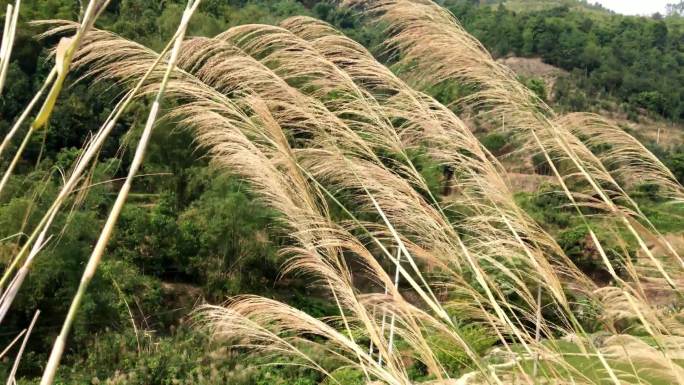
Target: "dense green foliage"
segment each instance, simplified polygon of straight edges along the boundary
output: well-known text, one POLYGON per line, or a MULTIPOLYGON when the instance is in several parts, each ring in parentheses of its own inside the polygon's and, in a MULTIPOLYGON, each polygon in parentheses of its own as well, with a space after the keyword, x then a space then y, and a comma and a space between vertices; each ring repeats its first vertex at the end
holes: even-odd
MULTIPOLYGON (((189 146, 193 139, 167 122, 158 127, 141 176, 122 215, 113 241, 76 321, 65 364, 60 373, 62 384, 81 384, 110 378, 113 384, 290 384, 291 371, 307 371, 293 366, 254 368, 259 362, 243 362, 223 351, 205 354, 209 341, 199 333, 187 330, 186 316, 200 297, 217 303, 237 293, 255 293, 278 297, 315 316, 332 315, 335 309, 307 289, 305 283, 292 276, 277 280, 282 258, 277 252, 287 241, 276 214, 257 201, 244 183, 226 173, 208 168, 202 150, 189 146)), ((503 7, 480 7, 469 1, 446 1, 447 6, 497 55, 538 56, 572 74, 554 91, 563 108, 584 109, 592 98, 607 98, 625 104, 626 111, 642 108, 674 120, 684 119, 684 22, 676 17, 660 20, 584 12, 564 7, 518 14, 503 7)), ((43 313, 18 375, 29 383, 40 374, 48 351, 81 276, 82 270, 131 158, 128 129, 141 129, 148 106, 139 101, 121 122, 101 152, 100 163, 85 186, 90 194, 72 198, 70 208, 55 222, 56 238, 41 254, 0 333, 0 348, 30 321, 35 308, 43 313)), ((33 226, 51 202, 85 138, 102 124, 120 90, 115 85, 83 81, 62 94, 47 132, 36 136, 0 202, 0 265, 4 265, 24 238, 19 233, 33 226)), ((188 33, 209 36, 243 23, 273 23, 291 15, 310 15, 326 20, 382 56, 379 30, 363 26, 354 13, 317 0, 205 0, 188 33)), ((48 49, 56 40, 36 41, 33 36, 40 30, 23 23, 29 19, 78 18, 78 2, 70 0, 24 1, 18 37, 5 91, 0 98, 0 133, 4 134, 42 82, 50 67, 48 49)), ((97 25, 158 50, 173 33, 182 12, 183 1, 113 0, 97 25)), ((552 231, 560 233, 561 245, 585 269, 595 268, 592 251, 583 250, 585 234, 578 230, 572 212, 557 209, 564 202, 542 194, 520 197, 526 210, 552 231)), ((438 193, 441 170, 418 153, 415 160, 434 191, 438 193)), ((680 231, 675 214, 664 212, 658 201, 647 207, 659 216, 655 223, 667 231, 680 231)), ((467 367, 467 359, 450 347, 438 346, 440 354, 450 354, 449 369, 455 374, 467 367)), ((682 151, 662 154, 679 179, 684 181, 684 156, 682 151)), ((494 343, 469 327, 462 332, 480 350, 494 343)), ((507 138, 491 133, 483 142, 496 155, 505 147, 507 138)), ((344 384, 363 383, 359 373, 342 369, 333 373, 344 384)), ((545 99, 550 91, 538 79, 524 79, 527 85, 545 99)), ((321 379, 312 372, 309 380, 296 385, 317 384, 321 379)), ((0 375, 8 371, 12 361, 0 361, 0 375)), ((414 368, 416 378, 427 377, 420 367, 414 368)))
POLYGON ((541 57, 545 62, 561 68, 569 72, 573 82, 563 84, 557 91, 563 104, 573 110, 586 110, 592 104, 590 99, 571 100, 567 87, 576 86, 591 99, 613 99, 622 104, 627 112, 644 109, 677 121, 684 118, 684 98, 682 91, 684 84, 684 20, 679 16, 661 17, 629 17, 603 12, 580 11, 564 5, 525 12, 515 12, 502 5, 491 7, 479 7, 476 1, 463 0, 446 3, 454 14, 458 16, 466 29, 472 33, 497 56, 509 55, 541 57))

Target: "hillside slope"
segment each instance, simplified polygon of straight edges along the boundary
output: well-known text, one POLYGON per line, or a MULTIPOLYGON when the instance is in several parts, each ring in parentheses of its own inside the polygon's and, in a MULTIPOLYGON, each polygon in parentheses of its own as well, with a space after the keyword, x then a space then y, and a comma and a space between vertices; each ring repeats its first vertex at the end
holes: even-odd
POLYGON ((597 3, 592 3, 586 0, 511 0, 491 1, 485 1, 495 7, 502 3, 508 9, 517 12, 536 12, 561 7, 567 7, 571 10, 576 11, 587 12, 599 14, 609 14, 613 12, 603 7, 597 3))
MULTIPOLYGON (((648 296, 659 295, 663 313, 647 313, 649 317, 669 316, 678 298, 658 276, 657 266, 646 251, 665 261, 670 251, 651 242, 642 247, 611 212, 599 212, 567 156, 558 169, 588 207, 572 207, 541 151, 525 146, 518 104, 487 121, 485 107, 461 125, 469 112, 458 103, 479 85, 430 79, 437 71, 411 76, 413 67, 382 45, 390 31, 328 1, 260 0, 207 0, 192 19, 190 35, 210 37, 240 25, 226 36, 240 51, 212 40, 215 50, 202 51, 205 40, 193 41, 201 59, 186 55, 180 66, 193 76, 172 86, 160 111, 171 114, 157 124, 146 156, 103 259, 74 323, 58 378, 59 384, 102 384, 361 385, 370 383, 358 365, 360 355, 379 373, 396 366, 397 384, 431 383, 442 370, 450 379, 469 375, 481 364, 501 363, 502 346, 545 348, 530 325, 543 316, 543 339, 560 340, 567 326, 559 315, 571 308, 591 337, 581 349, 594 349, 615 331, 644 336, 640 320, 618 308, 607 319, 587 288, 615 290, 605 258, 620 267, 616 273, 627 284, 649 280, 648 296), (219 304, 236 295, 259 295, 274 307, 259 307, 248 301, 242 311, 262 310, 265 328, 278 324, 276 300, 294 307, 279 330, 305 344, 303 351, 333 373, 333 380, 292 358, 245 356, 250 336, 236 338, 239 349, 211 341, 189 310, 201 302, 219 304), (300 14, 326 21, 352 40, 322 39, 310 47, 288 34, 298 27, 282 20, 300 14), (387 297, 407 299, 398 317, 420 310, 416 322, 399 322, 395 355, 383 352, 370 342, 385 332, 387 297), (403 241, 418 258, 410 276, 423 269, 436 293, 425 294, 417 278, 392 286, 393 270, 403 241), (318 318, 329 321, 336 337, 349 338, 357 354, 327 356, 336 345, 317 345, 331 335, 290 327, 318 325, 318 318), (341 285, 346 306, 355 300, 366 316, 352 319, 352 329, 341 327, 338 297, 330 295, 331 280, 341 285), (571 304, 562 308, 546 285, 568 270, 585 285, 556 285, 571 304), (434 297, 448 305, 437 321, 421 301, 434 297), (280 275, 285 262, 320 268, 311 273, 280 275), (501 160, 509 172, 502 172, 476 139, 501 160), (417 350, 409 336, 425 339, 426 350, 417 350), (360 62, 339 57, 335 47, 357 58, 360 62), (645 274, 635 278, 627 260, 645 274), (382 353, 393 365, 376 364, 382 353), (607 247, 604 254, 595 247, 594 238, 607 247), (458 244, 473 250, 477 264, 458 244), (411 327, 429 326, 413 336, 411 327), (388 247, 376 247, 375 236, 388 247), (495 293, 485 293, 490 281, 495 293)), ((609 26, 594 26, 583 10, 545 7, 519 15, 504 7, 473 6, 471 1, 444 1, 499 60, 513 68, 519 77, 498 79, 517 86, 519 80, 552 104, 553 112, 540 102, 537 107, 550 117, 581 109, 613 115, 651 147, 661 124, 675 122, 654 147, 680 179, 684 180, 678 100, 662 98, 681 83, 680 32, 668 29, 663 42, 660 22, 608 15, 609 26), (611 61, 642 53, 643 44, 663 43, 651 54, 662 66, 633 62, 638 71, 611 61)), ((4 272, 61 189, 94 134, 128 88, 172 36, 185 1, 113 0, 96 25, 121 35, 97 34, 106 44, 91 43, 93 66, 73 68, 46 129, 34 134, 0 198, 0 269, 4 272), (80 78, 91 68, 104 69, 105 79, 80 78)), ((150 106, 149 98, 136 99, 113 130, 54 223, 54 236, 39 254, 0 331, 0 351, 29 324, 37 308, 42 312, 18 371, 19 384, 37 384, 95 241, 126 175, 150 106)), ((49 73, 56 36, 37 41, 32 36, 44 28, 27 26, 28 17, 78 19, 79 3, 71 0, 25 1, 17 49, 10 67, 11 86, 0 96, 0 133, 5 134, 49 73)), ((619 178, 658 232, 680 249, 684 210, 663 198, 665 187, 619 178)), ((19 145, 12 142, 0 163, 5 170, 19 145)), ((12 359, 0 359, 0 380, 12 370, 12 359)), ((596 361, 575 360, 578 369, 595 368, 596 361)), ((470 57, 446 52, 443 60, 470 57)), ((262 335, 258 343, 281 348, 262 335)), ((495 100, 536 100, 523 92, 524 98, 500 98, 495 100)), ((484 54, 475 65, 493 65, 484 54)), ((639 347, 650 355, 654 348, 644 342, 639 347)), ((308 34, 298 31, 312 40, 326 28, 308 34)), ((227 333, 256 329, 227 327, 227 333)), ((503 381, 514 378, 504 366, 503 381)), ((459 49, 461 45, 442 44, 443 49, 459 49)), ((543 371, 558 372, 552 362, 543 371)))

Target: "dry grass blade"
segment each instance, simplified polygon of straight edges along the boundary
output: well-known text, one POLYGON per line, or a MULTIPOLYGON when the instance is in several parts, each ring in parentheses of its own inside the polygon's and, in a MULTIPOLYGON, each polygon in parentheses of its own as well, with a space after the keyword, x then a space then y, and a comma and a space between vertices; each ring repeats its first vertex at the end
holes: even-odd
POLYGON ((2 41, 0 45, 0 93, 1 95, 3 90, 11 57, 12 49, 16 33, 20 4, 20 0, 16 0, 15 6, 8 4, 6 14, 3 34, 2 41))
POLYGON ((16 374, 29 338, 34 327, 40 314, 40 310, 37 310, 28 328, 23 341, 18 352, 11 370, 8 377, 7 381, 7 385, 16 384, 15 374, 16 374))

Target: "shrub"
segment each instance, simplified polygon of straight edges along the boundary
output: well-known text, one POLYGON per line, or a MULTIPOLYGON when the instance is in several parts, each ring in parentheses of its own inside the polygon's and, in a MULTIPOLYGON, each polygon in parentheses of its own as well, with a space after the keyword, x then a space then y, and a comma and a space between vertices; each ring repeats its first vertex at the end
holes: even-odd
MULTIPOLYGON (((579 225, 568 230, 562 231, 557 238, 558 243, 568 256, 577 266, 594 280, 602 283, 606 283, 612 280, 607 268, 600 253, 590 235, 586 225, 579 225)), ((598 239, 602 246, 608 260, 613 267, 616 273, 620 276, 625 273, 621 246, 611 240, 615 238, 595 230, 598 239)), ((626 258, 634 258, 637 252, 627 244, 626 258)))
MULTIPOLYGON (((428 341, 438 360, 442 363, 449 374, 456 378, 465 371, 476 370, 474 364, 460 345, 454 341, 443 337, 437 334, 434 334, 428 337, 428 341)), ((483 328, 476 324, 470 323, 470 324, 458 326, 458 331, 461 337, 469 344, 476 355, 481 356, 496 343, 497 338, 492 336, 483 328)))
POLYGON ((487 135, 480 140, 483 146, 495 155, 502 155, 502 150, 509 140, 508 136, 498 132, 494 132, 487 135))

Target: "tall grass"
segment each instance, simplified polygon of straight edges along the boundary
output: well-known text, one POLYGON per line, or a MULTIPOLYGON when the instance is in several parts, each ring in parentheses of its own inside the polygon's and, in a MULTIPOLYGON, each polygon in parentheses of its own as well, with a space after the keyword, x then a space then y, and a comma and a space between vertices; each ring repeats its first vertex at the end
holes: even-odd
POLYGON ((15 39, 20 7, 20 0, 16 0, 15 5, 8 4, 6 9, 5 20, 2 38, 2 42, 0 44, 0 95, 4 87, 12 51, 14 40, 15 39))
MULTIPOLYGON (((52 88, 27 136, 46 122, 71 63, 95 80, 112 80, 130 89, 86 148, 59 195, 8 268, 0 284, 11 282, 2 300, 0 323, 30 266, 49 237, 50 224, 113 127, 132 99, 156 96, 131 168, 95 247, 40 384, 53 382, 74 316, 105 249, 144 155, 163 97, 175 100, 167 117, 192 131, 215 165, 244 178, 263 202, 281 214, 279 219, 290 233, 283 274, 303 274, 330 296, 340 314, 320 320, 285 304, 254 296, 235 297, 222 306, 206 305, 197 311, 198 321, 219 339, 254 353, 271 356, 275 365, 288 357, 340 384, 326 363, 328 357, 363 374, 368 383, 413 385, 407 356, 423 364, 437 384, 458 383, 647 383, 654 378, 684 384, 682 369, 676 361, 682 354, 682 326, 677 314, 651 306, 641 285, 645 275, 679 292, 683 260, 640 210, 630 192, 639 181, 658 185, 668 196, 681 201, 683 190, 668 170, 638 142, 602 117, 586 114, 559 116, 501 65, 442 8, 427 0, 344 1, 388 26, 387 45, 398 53, 397 72, 382 65, 363 47, 325 23, 306 17, 291 18, 278 25, 238 25, 212 38, 183 38, 189 19, 199 0, 188 6, 173 41, 159 53, 108 32, 90 28, 92 23, 53 22, 53 33, 76 32, 74 39, 58 46, 52 88), (600 288, 574 265, 554 239, 518 206, 508 186, 504 167, 486 150, 454 111, 420 90, 446 82, 460 82, 478 90, 458 102, 493 119, 504 116, 517 141, 546 158, 571 206, 583 221, 616 286, 600 288), (599 211, 611 225, 631 232, 652 265, 636 265, 623 258, 628 277, 620 277, 586 217, 588 207, 599 211), (452 170, 454 194, 448 202, 433 192, 412 155, 423 149, 431 160, 452 170), (604 313, 598 320, 609 337, 599 343, 583 328, 572 300, 581 294, 604 313), (485 334, 494 337, 506 358, 502 363, 478 350, 462 330, 462 322, 480 326, 485 334), (654 342, 650 345, 635 337, 620 334, 614 323, 623 318, 635 318, 654 342), (468 370, 458 373, 449 368, 442 346, 464 353, 468 370), (665 260, 656 257, 646 245, 646 239, 662 243, 670 256, 665 260), (583 362, 598 362, 600 369, 588 373, 581 367, 583 362), (356 278, 365 277, 370 284, 356 285, 356 278)), ((40 93, 19 120, 25 119, 40 93)))
MULTIPOLYGON (((660 236, 627 193, 623 176, 628 175, 630 180, 656 181, 672 195, 681 196, 681 187, 665 167, 642 146, 634 146, 634 141, 626 134, 612 137, 613 142, 605 143, 625 150, 613 152, 610 156, 610 163, 637 166, 612 168, 592 152, 592 148, 585 146, 576 132, 563 125, 568 119, 558 120, 553 110, 517 80, 512 71, 494 60, 479 42, 466 32, 446 10, 429 1, 391 0, 367 3, 351 0, 343 3, 360 6, 366 12, 389 25, 387 45, 401 52, 399 66, 407 69, 403 75, 419 88, 426 87, 449 81, 455 81, 476 87, 478 91, 457 102, 463 103, 483 112, 496 122, 505 115, 508 129, 515 130, 522 144, 529 144, 531 148, 551 159, 550 164, 561 185, 568 187, 563 190, 574 205, 596 208, 617 219, 638 239, 641 249, 652 261, 669 285, 676 288, 676 284, 661 264, 651 253, 643 241, 644 235, 636 230, 636 220, 646 223, 648 230, 667 246, 667 241, 660 236), (638 166, 648 164, 648 168, 638 166)), ((681 266, 681 257, 668 245, 672 259, 681 266)), ((596 137, 594 141, 605 139, 596 137)))

